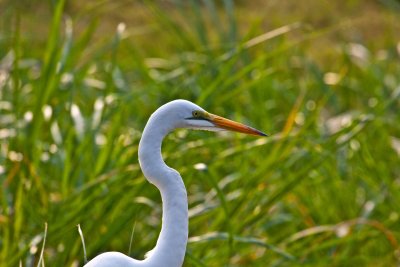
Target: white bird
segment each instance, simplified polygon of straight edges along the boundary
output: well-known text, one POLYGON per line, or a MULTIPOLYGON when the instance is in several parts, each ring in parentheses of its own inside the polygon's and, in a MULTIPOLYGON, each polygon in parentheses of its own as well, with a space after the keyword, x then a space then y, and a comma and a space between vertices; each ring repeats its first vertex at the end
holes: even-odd
POLYGON ((170 132, 177 128, 184 128, 213 131, 228 130, 235 131, 252 135, 265 136, 267 135, 253 128, 207 112, 203 109, 195 104, 185 100, 176 100, 165 104, 159 108, 151 115, 143 132, 139 147, 139 162, 144 175, 150 183, 154 184, 159 190, 161 194, 163 207, 162 222, 161 231, 155 247, 144 260, 137 260, 118 252, 107 252, 97 256, 87 263, 84 267, 179 267, 183 264, 188 238, 188 205, 186 188, 179 173, 165 164, 161 154, 161 146, 163 138, 170 132))

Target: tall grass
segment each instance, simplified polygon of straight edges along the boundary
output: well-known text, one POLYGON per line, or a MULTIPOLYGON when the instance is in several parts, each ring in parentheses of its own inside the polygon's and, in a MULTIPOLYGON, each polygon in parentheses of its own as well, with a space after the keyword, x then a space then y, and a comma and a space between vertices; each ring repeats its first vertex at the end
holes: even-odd
POLYGON ((67 1, 53 1, 46 45, 41 47, 23 29, 24 17, 18 7, 4 9, 4 29, 0 34, 0 183, 0 266, 81 266, 84 262, 83 249, 77 226, 81 226, 89 259, 104 251, 117 250, 139 259, 154 246, 160 227, 161 209, 159 192, 143 178, 137 162, 138 141, 148 116, 160 105, 172 99, 181 98, 192 100, 212 112, 250 124, 270 134, 268 138, 256 139, 238 134, 217 134, 180 130, 168 136, 163 146, 164 157, 167 163, 181 172, 188 190, 190 214, 190 240, 184 266, 396 266, 400 264, 399 238, 400 142, 400 84, 399 45, 391 35, 384 35, 386 45, 373 50, 373 44, 353 44, 344 39, 336 40, 329 49, 336 61, 319 63, 308 55, 313 45, 343 30, 347 25, 330 25, 326 28, 312 30, 305 23, 284 23, 277 29, 268 29, 256 22, 248 29, 242 28, 237 14, 246 8, 246 3, 203 1, 178 1, 174 4, 145 1, 139 5, 147 15, 146 27, 139 33, 127 24, 119 24, 113 35, 102 35, 96 11, 114 7, 111 2, 82 7, 83 12, 93 12, 92 20, 80 28, 79 16, 68 16, 67 1))

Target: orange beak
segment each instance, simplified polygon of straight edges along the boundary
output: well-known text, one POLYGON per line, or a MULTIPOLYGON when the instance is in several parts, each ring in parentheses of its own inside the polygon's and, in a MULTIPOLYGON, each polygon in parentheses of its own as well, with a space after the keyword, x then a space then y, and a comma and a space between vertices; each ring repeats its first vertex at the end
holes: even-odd
POLYGON ((248 126, 228 119, 212 114, 208 113, 207 119, 218 127, 225 130, 234 131, 251 135, 260 136, 268 136, 268 135, 258 130, 248 126))

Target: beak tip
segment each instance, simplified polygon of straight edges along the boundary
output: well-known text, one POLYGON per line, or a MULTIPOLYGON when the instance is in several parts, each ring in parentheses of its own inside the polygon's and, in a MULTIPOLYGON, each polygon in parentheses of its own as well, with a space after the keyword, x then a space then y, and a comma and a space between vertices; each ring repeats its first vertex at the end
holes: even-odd
POLYGON ((257 133, 261 136, 265 136, 268 137, 269 135, 264 133, 260 131, 257 133))

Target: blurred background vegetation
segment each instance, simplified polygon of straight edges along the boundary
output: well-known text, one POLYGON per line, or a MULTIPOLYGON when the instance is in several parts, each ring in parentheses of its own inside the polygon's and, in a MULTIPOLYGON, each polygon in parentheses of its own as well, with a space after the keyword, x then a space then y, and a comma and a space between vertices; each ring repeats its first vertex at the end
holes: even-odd
POLYGON ((400 266, 400 60, 400 2, 395 0, 364 0, 234 1, 230 0, 100 1, 53 1, 2 0, 0 7, 0 266, 83 266, 83 247, 76 225, 81 224, 89 259, 104 251, 115 250, 140 258, 155 245, 160 226, 161 210, 159 193, 141 174, 137 161, 137 145, 148 116, 160 105, 172 99, 183 98, 197 103, 211 112, 252 125, 270 134, 268 138, 256 139, 238 134, 218 134, 180 130, 168 136, 163 146, 164 157, 167 163, 181 172, 188 190, 190 214, 190 240, 184 266, 400 266))

